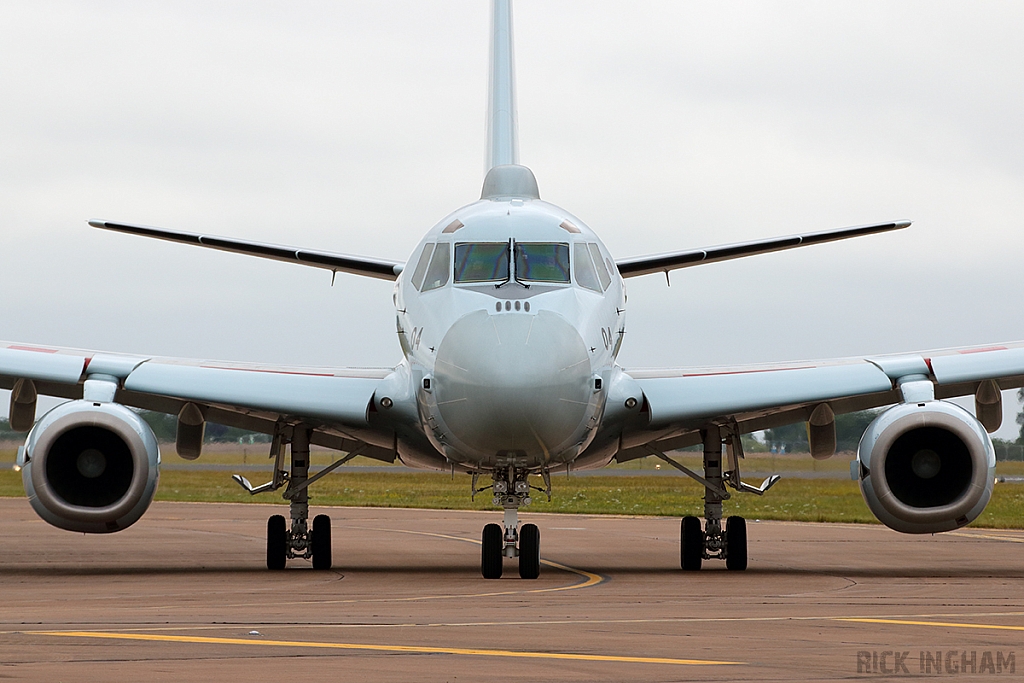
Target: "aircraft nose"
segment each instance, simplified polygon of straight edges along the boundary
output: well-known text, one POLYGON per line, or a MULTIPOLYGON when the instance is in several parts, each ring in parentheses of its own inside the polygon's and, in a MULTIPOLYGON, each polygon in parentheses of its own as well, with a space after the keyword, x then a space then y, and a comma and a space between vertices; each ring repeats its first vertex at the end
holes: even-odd
POLYGON ((438 411, 454 437, 477 456, 490 457, 504 454, 526 456, 531 462, 548 462, 552 456, 573 445, 584 422, 592 394, 590 388, 591 366, 586 346, 578 331, 560 316, 549 311, 540 311, 532 315, 509 313, 493 315, 479 310, 458 320, 444 337, 438 351, 434 375, 438 411))

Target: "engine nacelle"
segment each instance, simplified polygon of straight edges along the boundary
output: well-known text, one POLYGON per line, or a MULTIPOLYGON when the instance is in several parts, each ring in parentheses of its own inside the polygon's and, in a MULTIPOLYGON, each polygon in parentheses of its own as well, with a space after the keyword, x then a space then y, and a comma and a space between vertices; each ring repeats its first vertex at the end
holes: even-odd
POLYGON ((943 401, 929 401, 923 404, 913 403, 902 404, 885 411, 870 424, 859 443, 857 464, 861 491, 870 509, 881 522, 894 530, 906 533, 932 533, 952 530, 968 524, 979 516, 990 499, 994 482, 995 456, 993 445, 985 429, 973 415, 956 405, 943 401))
POLYGON ((160 455, 157 441, 150 427, 138 414, 117 403, 96 403, 80 400, 63 404, 50 411, 39 420, 28 435, 24 451, 22 473, 24 486, 32 507, 48 523, 67 530, 91 533, 107 533, 121 530, 135 523, 147 509, 155 495, 159 474, 160 455))

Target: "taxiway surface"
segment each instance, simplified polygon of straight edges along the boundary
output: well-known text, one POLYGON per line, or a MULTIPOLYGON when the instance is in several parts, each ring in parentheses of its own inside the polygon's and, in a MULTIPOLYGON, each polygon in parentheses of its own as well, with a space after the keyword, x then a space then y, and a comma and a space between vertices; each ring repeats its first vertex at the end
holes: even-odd
POLYGON ((479 534, 486 521, 500 521, 499 513, 395 509, 315 508, 333 516, 335 569, 317 573, 298 560, 282 573, 264 569, 265 518, 282 507, 264 505, 156 503, 136 526, 111 536, 87 536, 55 530, 37 518, 25 499, 0 499, 0 678, 53 681, 276 679, 312 675, 313 680, 444 681, 495 679, 518 681, 836 680, 893 673, 914 676, 936 652, 957 668, 983 665, 986 651, 1008 680, 1024 670, 1024 532, 969 529, 939 536, 904 536, 878 526, 749 522, 750 570, 737 574, 712 561, 698 574, 678 569, 678 519, 522 514, 540 526, 545 565, 538 581, 519 580, 515 562, 506 560, 504 579, 488 582, 479 577, 479 534))

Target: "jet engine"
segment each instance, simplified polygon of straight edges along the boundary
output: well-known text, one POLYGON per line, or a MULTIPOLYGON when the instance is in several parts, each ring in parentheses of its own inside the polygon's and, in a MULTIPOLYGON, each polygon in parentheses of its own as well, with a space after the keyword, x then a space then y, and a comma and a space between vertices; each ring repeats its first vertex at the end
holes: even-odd
POLYGON ((906 533, 933 533, 956 529, 976 519, 990 500, 994 482, 995 456, 992 443, 985 429, 975 417, 955 404, 935 400, 922 403, 905 403, 886 410, 871 423, 861 438, 856 463, 861 491, 868 506, 880 521, 894 530, 906 533))
POLYGON ((108 533, 126 528, 138 520, 149 506, 155 494, 159 473, 160 456, 156 438, 149 426, 140 416, 122 405, 79 400, 63 404, 50 411, 39 420, 30 432, 21 458, 23 483, 32 507, 47 522, 62 529, 91 533, 108 533))

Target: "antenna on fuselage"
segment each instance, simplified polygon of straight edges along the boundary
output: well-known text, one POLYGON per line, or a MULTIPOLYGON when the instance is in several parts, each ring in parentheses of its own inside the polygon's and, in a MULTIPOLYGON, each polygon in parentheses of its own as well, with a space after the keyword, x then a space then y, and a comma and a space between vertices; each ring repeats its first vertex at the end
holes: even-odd
POLYGON ((488 95, 486 175, 481 195, 482 199, 517 197, 540 199, 535 177, 530 169, 519 165, 518 132, 511 0, 493 0, 491 18, 489 89, 488 95))

